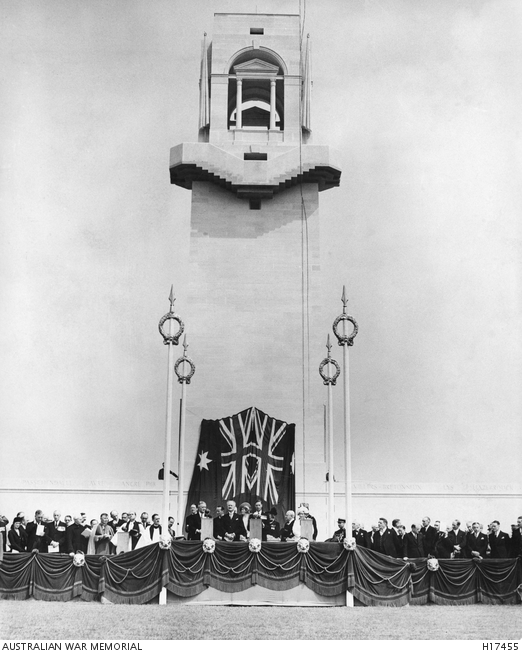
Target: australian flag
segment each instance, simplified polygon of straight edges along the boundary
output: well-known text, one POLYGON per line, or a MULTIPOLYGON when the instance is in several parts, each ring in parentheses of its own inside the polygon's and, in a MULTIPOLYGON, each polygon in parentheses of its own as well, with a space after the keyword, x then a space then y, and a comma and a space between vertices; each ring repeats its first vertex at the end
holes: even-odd
POLYGON ((189 491, 187 507, 203 499, 213 515, 216 505, 225 505, 227 500, 235 500, 237 504, 246 501, 253 505, 257 499, 262 499, 265 511, 275 506, 278 511, 278 520, 282 519, 286 511, 295 508, 295 483, 294 468, 295 446, 295 425, 271 417, 256 408, 252 407, 230 417, 214 420, 203 420, 195 464, 189 491))

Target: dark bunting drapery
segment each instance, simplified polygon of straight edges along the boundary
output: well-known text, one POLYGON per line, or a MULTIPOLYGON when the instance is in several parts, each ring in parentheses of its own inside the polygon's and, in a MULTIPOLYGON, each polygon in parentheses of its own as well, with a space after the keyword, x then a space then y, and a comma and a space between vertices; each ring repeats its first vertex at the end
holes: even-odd
POLYGON ((71 600, 77 598, 87 601, 106 599, 114 603, 142 604, 156 597, 164 586, 177 596, 192 597, 209 587, 228 592, 239 592, 255 584, 273 590, 288 590, 302 583, 321 596, 333 596, 349 590, 366 606, 401 606, 407 604, 423 604, 520 603, 522 598, 522 558, 499 560, 441 560, 436 571, 428 570, 426 559, 402 561, 358 547, 353 552, 336 543, 310 543, 308 552, 300 553, 295 542, 279 543, 262 543, 260 551, 250 551, 248 543, 216 542, 213 553, 204 552, 201 541, 173 541, 169 550, 163 550, 156 544, 119 556, 86 556, 84 566, 75 567, 71 556, 59 554, 5 554, 0 566, 0 599, 71 600))
POLYGON ((350 590, 357 599, 367 606, 403 606, 409 603, 411 595, 412 585, 411 571, 413 566, 409 562, 389 557, 362 547, 357 547, 353 554, 353 567, 354 585, 350 590))
POLYGON ((187 507, 203 499, 212 512, 215 506, 234 499, 237 504, 246 501, 253 504, 258 497, 263 500, 265 508, 277 507, 278 519, 282 520, 287 510, 295 508, 295 480, 294 471, 295 425, 270 417, 253 406, 237 414, 217 420, 202 420, 200 436, 194 469, 188 495, 187 507))
POLYGON ((101 569, 99 584, 99 592, 112 603, 135 604, 143 604, 157 596, 168 582, 168 563, 167 550, 163 550, 157 544, 113 557, 107 557, 101 569))

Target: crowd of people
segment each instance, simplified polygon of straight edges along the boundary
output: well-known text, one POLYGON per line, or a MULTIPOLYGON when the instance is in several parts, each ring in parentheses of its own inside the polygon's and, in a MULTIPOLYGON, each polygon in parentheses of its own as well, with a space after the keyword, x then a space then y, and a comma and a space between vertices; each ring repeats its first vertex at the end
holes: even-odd
MULTIPOLYGON (((129 550, 158 541, 162 531, 159 514, 152 514, 150 521, 148 513, 143 512, 138 520, 133 512, 123 513, 120 518, 118 512, 102 513, 99 518, 88 521, 85 513, 66 515, 62 521, 60 512, 55 509, 52 519, 37 509, 33 520, 27 521, 24 512, 19 512, 14 518, 8 530, 9 520, 4 516, 0 516, 0 533, 2 537, 4 551, 21 552, 60 553, 73 554, 80 551, 86 554, 97 554, 112 555, 117 553, 117 533, 128 534, 128 546, 129 550)), ((173 530, 174 520, 171 516, 168 523, 168 530, 172 537, 176 536, 173 530)))
MULTIPOLYGON (((85 514, 66 515, 62 522, 60 511, 54 511, 52 519, 38 509, 32 521, 26 521, 24 513, 17 513, 8 530, 9 520, 4 516, 0 516, 0 533, 3 537, 4 551, 21 552, 55 552, 73 554, 79 551, 89 554, 117 554, 118 533, 127 534, 127 550, 133 550, 158 541, 162 533, 159 515, 143 512, 138 519, 134 512, 123 513, 120 518, 118 512, 102 513, 99 518, 88 521, 85 514)), ((511 526, 511 534, 501 531, 499 520, 494 520, 485 528, 479 522, 468 521, 462 529, 460 520, 454 520, 449 528, 441 529, 439 520, 432 523, 427 515, 408 531, 400 519, 393 519, 390 527, 386 518, 382 518, 366 532, 358 521, 352 522, 352 536, 358 545, 392 557, 406 559, 432 556, 438 558, 506 558, 522 556, 522 515, 511 526)), ((278 522, 276 508, 265 511, 261 500, 256 501, 253 508, 247 501, 238 506, 232 499, 216 507, 213 516, 204 500, 191 505, 185 521, 184 532, 177 539, 200 540, 206 536, 225 541, 247 541, 253 533, 259 534, 263 541, 295 541, 304 535, 314 541, 318 538, 317 522, 306 503, 299 505, 296 512, 288 510, 282 523, 278 522), (203 522, 207 518, 214 518, 207 523, 203 522), (258 521, 255 529, 253 521, 258 521)), ((347 536, 345 519, 338 518, 338 528, 326 542, 343 542, 347 536)), ((167 532, 172 538, 176 538, 173 516, 168 518, 167 532)))

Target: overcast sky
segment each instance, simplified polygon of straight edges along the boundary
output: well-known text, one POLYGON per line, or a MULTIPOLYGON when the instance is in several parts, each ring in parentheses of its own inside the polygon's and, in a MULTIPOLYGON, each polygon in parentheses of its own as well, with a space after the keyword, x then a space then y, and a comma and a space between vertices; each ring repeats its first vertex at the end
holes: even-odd
MULTIPOLYGON (((351 365, 354 479, 394 481, 519 481, 522 456, 521 211, 522 4, 516 0, 308 0, 304 20, 312 39, 313 75, 312 125, 315 143, 330 145, 342 153, 341 187, 320 195, 326 303, 333 306, 332 319, 340 312, 342 284, 347 284, 351 311, 361 325, 351 365)), ((203 32, 212 33, 214 11, 298 12, 299 1, 132 0, 17 2, 0 1, 2 75, 0 208, 1 214, 2 365, 0 432, 3 470, 46 478, 57 476, 75 459, 85 476, 154 479, 163 456, 166 367, 167 351, 156 329, 159 318, 168 310, 169 285, 174 284, 182 314, 187 253, 176 246, 188 228, 191 192, 169 185, 169 148, 181 142, 197 140, 199 58, 203 32)))

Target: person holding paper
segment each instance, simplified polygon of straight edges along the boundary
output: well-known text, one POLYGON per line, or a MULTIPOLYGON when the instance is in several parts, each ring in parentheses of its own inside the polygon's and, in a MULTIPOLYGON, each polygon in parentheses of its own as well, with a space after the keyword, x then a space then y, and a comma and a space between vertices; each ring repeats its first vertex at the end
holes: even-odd
POLYGON ((131 540, 131 549, 134 550, 135 549, 141 534, 140 527, 140 523, 136 520, 136 516, 135 512, 130 512, 128 522, 121 527, 124 532, 128 532, 131 540))
POLYGON ((62 517, 59 511, 55 510, 53 514, 53 520, 47 525, 49 545, 49 551, 63 553, 67 553, 66 540, 66 531, 67 525, 59 519, 62 517))
POLYGON ((107 513, 102 513, 100 516, 100 522, 97 526, 94 532, 95 549, 95 553, 99 555, 107 555, 111 553, 110 542, 115 533, 109 522, 109 517, 107 513))
POLYGON ((48 530, 47 526, 43 521, 43 513, 40 509, 35 512, 35 519, 27 524, 26 530, 27 536, 27 551, 31 552, 48 553, 48 530))

